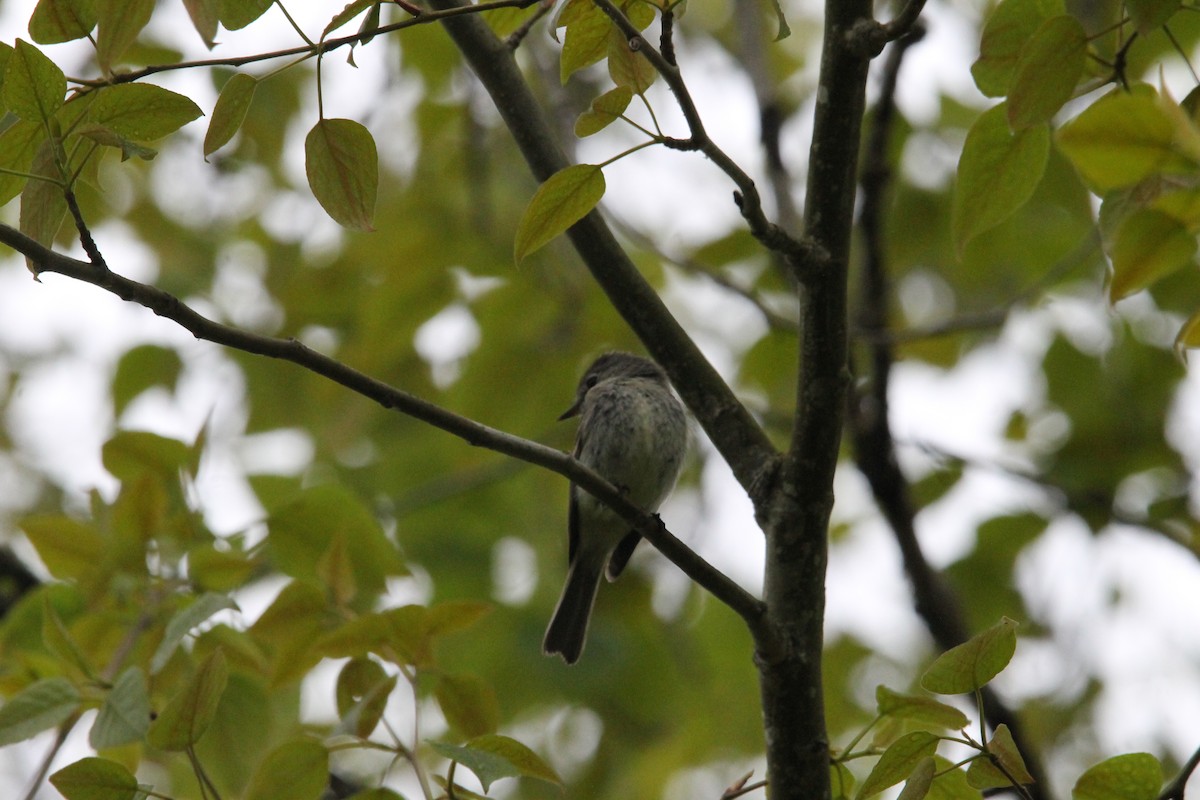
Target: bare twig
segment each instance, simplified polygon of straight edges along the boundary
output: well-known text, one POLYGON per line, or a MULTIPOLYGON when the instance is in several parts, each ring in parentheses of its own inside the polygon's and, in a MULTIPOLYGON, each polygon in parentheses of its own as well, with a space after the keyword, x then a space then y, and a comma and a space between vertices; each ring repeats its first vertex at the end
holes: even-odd
POLYGON ((737 189, 734 198, 753 235, 769 249, 785 256, 794 265, 820 260, 821 252, 808 241, 796 238, 767 218, 756 184, 744 170, 709 137, 694 101, 682 77, 681 71, 648 42, 637 28, 610 0, 593 0, 627 38, 631 47, 635 46, 657 70, 674 96, 691 134, 687 139, 663 138, 662 143, 673 149, 702 152, 735 183, 737 189))
POLYGON ((327 378, 383 406, 432 425, 475 446, 483 447, 547 469, 568 478, 609 506, 689 576, 742 616, 753 631, 761 630, 762 603, 706 561, 670 533, 657 515, 648 514, 630 502, 621 491, 564 452, 481 424, 363 374, 345 364, 309 348, 298 341, 260 335, 210 320, 167 292, 52 251, 12 227, 0 224, 0 242, 24 254, 33 266, 34 274, 55 273, 91 284, 144 307, 182 326, 196 337, 242 351, 289 361, 327 378))

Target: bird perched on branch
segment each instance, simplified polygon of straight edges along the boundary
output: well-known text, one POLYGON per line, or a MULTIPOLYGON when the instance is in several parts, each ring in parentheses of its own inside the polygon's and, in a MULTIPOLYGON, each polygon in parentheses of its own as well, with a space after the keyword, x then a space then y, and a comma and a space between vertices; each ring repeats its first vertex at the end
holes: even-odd
MULTIPOLYGON (((655 513, 674 487, 686 452, 688 435, 683 406, 672 391, 664 371, 651 360, 623 352, 610 352, 599 357, 587 370, 578 385, 575 402, 559 419, 581 416, 573 456, 621 490, 633 504, 655 513)), ((620 516, 573 483, 570 488, 568 523, 569 543, 569 569, 563 591, 545 635, 543 650, 546 655, 559 654, 568 665, 577 662, 584 646, 589 621, 602 573, 611 582, 622 572, 640 538, 620 516)))

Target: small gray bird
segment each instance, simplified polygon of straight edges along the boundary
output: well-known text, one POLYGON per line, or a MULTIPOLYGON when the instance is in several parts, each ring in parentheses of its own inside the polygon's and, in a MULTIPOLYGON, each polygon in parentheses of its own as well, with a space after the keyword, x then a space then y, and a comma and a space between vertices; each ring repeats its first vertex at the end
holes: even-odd
MULTIPOLYGON (((623 352, 610 352, 599 357, 587 370, 577 388, 576 401, 559 419, 581 415, 573 456, 625 492, 629 500, 649 512, 655 512, 674 487, 686 452, 688 436, 683 406, 672 391, 664 371, 651 360, 623 352)), ((566 583, 544 639, 543 653, 560 655, 568 665, 577 662, 584 646, 590 616, 602 573, 614 581, 627 564, 640 538, 619 516, 583 490, 571 484, 568 521, 569 545, 569 567, 566 583)))

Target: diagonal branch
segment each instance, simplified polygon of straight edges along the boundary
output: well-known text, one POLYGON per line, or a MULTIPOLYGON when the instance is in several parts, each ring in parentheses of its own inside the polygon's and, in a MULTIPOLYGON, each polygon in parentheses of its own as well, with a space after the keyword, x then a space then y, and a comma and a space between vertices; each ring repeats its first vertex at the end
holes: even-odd
POLYGON ((35 275, 54 273, 95 285, 129 302, 137 303, 186 329, 197 338, 250 353, 289 361, 323 376, 383 406, 432 425, 469 443, 539 466, 566 477, 608 505, 691 578, 740 615, 757 636, 761 632, 762 603, 672 535, 657 515, 645 513, 602 477, 562 451, 490 427, 384 383, 308 347, 297 340, 266 336, 219 323, 202 315, 168 292, 124 277, 109 270, 54 252, 12 227, 0 223, 0 242, 27 256, 35 275))

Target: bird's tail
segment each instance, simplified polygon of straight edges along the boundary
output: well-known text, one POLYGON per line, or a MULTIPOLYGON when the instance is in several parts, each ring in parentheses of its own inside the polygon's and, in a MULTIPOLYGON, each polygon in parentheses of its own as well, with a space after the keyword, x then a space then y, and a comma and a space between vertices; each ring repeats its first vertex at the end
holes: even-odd
POLYGON ((601 575, 600 571, 585 563, 587 559, 578 558, 570 567, 561 597, 546 631, 542 651, 547 655, 559 654, 567 664, 574 664, 580 656, 586 639, 588 626, 601 575))

